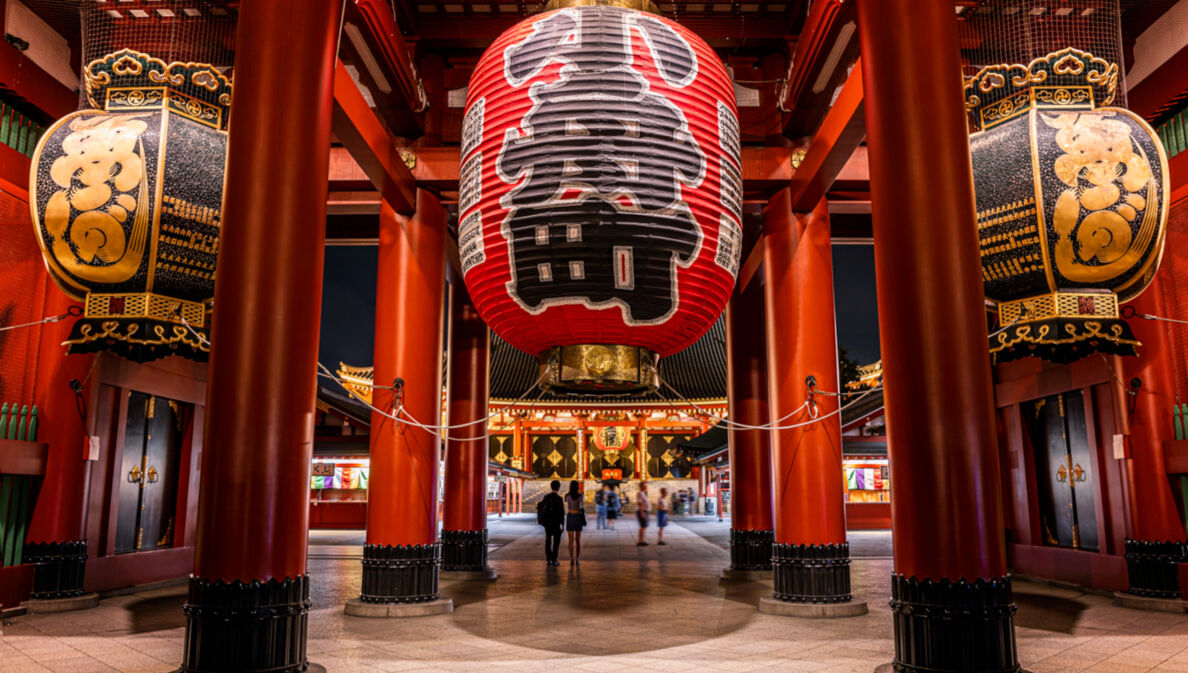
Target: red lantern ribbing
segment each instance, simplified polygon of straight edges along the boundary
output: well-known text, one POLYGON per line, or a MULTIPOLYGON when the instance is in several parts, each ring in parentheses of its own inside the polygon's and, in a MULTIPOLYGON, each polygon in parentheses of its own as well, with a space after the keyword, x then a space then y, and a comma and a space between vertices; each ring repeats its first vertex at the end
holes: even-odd
POLYGON ((442 536, 442 569, 448 571, 470 571, 483 578, 492 575, 487 566, 488 531, 486 521, 487 468, 488 464, 488 425, 484 419, 489 415, 490 332, 470 301, 465 289, 459 281, 450 285, 450 312, 447 405, 447 425, 451 426, 446 452, 442 536))
MULTIPOLYGON (((771 570, 771 549, 774 531, 770 442, 768 432, 731 427, 729 431, 729 458, 732 488, 730 545, 731 561, 728 574, 771 570)), ((767 424, 769 417, 764 295, 761 279, 754 279, 743 292, 735 291, 727 306, 725 315, 728 417, 738 423, 753 426, 767 424)))
MULTIPOLYGON (((1127 502, 1127 535, 1125 541, 1130 593, 1148 597, 1177 599, 1182 595, 1176 566, 1186 558, 1185 534, 1168 480, 1164 452, 1165 443, 1175 439, 1169 411, 1177 403, 1175 372, 1167 323, 1132 318, 1130 324, 1141 346, 1137 357, 1121 357, 1122 379, 1134 394, 1134 412, 1129 419, 1128 457, 1124 462, 1127 502)), ((1168 315, 1164 295, 1164 278, 1156 276, 1154 283, 1131 304, 1137 314, 1168 315)), ((1125 396, 1125 391, 1117 390, 1116 394, 1125 396)))
POLYGON ((232 111, 216 289, 194 573, 189 582, 184 653, 180 671, 294 672, 305 671, 309 586, 306 562, 312 442, 325 227, 333 75, 342 0, 292 0, 288 2, 249 2, 240 7, 235 62, 237 108, 232 111))
POLYGON ((732 86, 719 57, 696 35, 668 19, 624 6, 569 6, 529 18, 501 35, 481 58, 471 78, 462 135, 459 201, 459 245, 465 281, 479 312, 495 332, 520 350, 540 356, 544 387, 607 392, 650 389, 656 386, 655 358, 682 350, 704 334, 720 315, 737 274, 741 245, 741 171, 737 113, 732 86))
POLYGON ((959 53, 952 4, 941 0, 858 0, 858 10, 870 169, 875 262, 889 444, 895 567, 892 586, 897 671, 1018 671, 1010 580, 1007 569, 990 370, 977 237, 971 159, 963 104, 959 53), (911 35, 927 35, 929 39, 904 39, 911 35))
MULTIPOLYGON (((44 324, 40 333, 34 398, 38 405, 39 440, 49 444, 45 475, 27 535, 24 562, 37 565, 31 599, 47 600, 78 597, 84 594, 84 574, 88 551, 83 528, 88 464, 83 452, 87 432, 72 385, 73 381, 87 383, 96 355, 69 355, 61 344, 68 339, 72 328, 68 320, 44 324)), ((44 315, 62 315, 78 304, 57 288, 48 286, 44 315)), ((84 388, 81 392, 84 401, 89 390, 84 388)))
MULTIPOLYGON (((834 318, 832 256, 827 205, 823 199, 811 214, 792 214, 789 189, 775 194, 764 212, 764 262, 771 419, 779 419, 776 426, 797 426, 772 431, 772 467, 776 505, 773 556, 774 590, 771 601, 847 605, 841 614, 865 614, 865 603, 853 603, 850 579, 850 560, 845 528, 838 395, 818 395, 817 391, 838 392, 837 351, 834 318)), ((772 610, 773 604, 765 601, 760 610, 772 610)))
POLYGON ((347 612, 376 616, 365 604, 420 603, 439 600, 438 582, 442 550, 437 540, 438 488, 441 441, 437 433, 408 424, 408 419, 424 425, 439 425, 441 417, 442 366, 445 280, 445 210, 436 196, 418 188, 415 214, 408 218, 400 216, 386 203, 381 205, 377 281, 373 405, 391 414, 401 409, 397 421, 373 411, 372 422, 366 544, 364 548, 362 589, 359 601, 347 602, 347 612))

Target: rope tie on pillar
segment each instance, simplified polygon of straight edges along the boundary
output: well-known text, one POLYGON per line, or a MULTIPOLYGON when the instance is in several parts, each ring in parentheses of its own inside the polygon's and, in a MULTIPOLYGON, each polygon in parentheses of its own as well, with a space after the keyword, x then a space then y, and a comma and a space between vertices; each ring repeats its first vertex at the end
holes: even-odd
POLYGON ((17 329, 36 326, 43 324, 58 322, 71 317, 79 317, 83 314, 80 306, 71 306, 66 313, 59 315, 47 317, 40 320, 21 324, 0 326, 0 332, 4 332, 17 329))

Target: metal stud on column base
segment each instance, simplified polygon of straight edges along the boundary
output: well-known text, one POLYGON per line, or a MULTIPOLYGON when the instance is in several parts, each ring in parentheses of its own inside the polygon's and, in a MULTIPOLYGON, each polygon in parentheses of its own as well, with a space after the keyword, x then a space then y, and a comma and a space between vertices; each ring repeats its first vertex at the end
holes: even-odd
POLYGON ((761 600, 759 611, 768 614, 803 617, 844 617, 865 614, 868 610, 866 601, 854 601, 851 594, 849 544, 805 545, 774 543, 772 549, 774 588, 772 596, 761 600))
POLYGON ((730 529, 730 545, 731 565, 722 571, 720 578, 730 580, 763 580, 772 578, 772 548, 774 537, 774 530, 730 529))
POLYGON ((30 543, 25 546, 23 557, 24 563, 35 566, 33 589, 30 598, 23 605, 30 613, 62 612, 97 607, 99 595, 84 593, 85 566, 88 554, 86 540, 81 541, 30 543))
POLYGON ((309 579, 304 576, 246 583, 238 580, 228 583, 221 580, 213 581, 191 576, 185 607, 186 623, 183 660, 178 673, 304 673, 312 669, 306 657, 306 642, 309 606, 309 579))
POLYGON ((1021 671, 1018 662, 1013 620, 1016 610, 1011 591, 1011 578, 1007 576, 986 580, 952 582, 946 579, 937 582, 893 575, 891 604, 895 626, 895 661, 878 669, 906 673, 932 673, 938 671, 977 671, 983 673, 1015 673, 1021 671))
POLYGON ((421 545, 365 545, 363 556, 362 592, 359 598, 346 602, 345 613, 352 616, 373 617, 394 617, 421 616, 453 612, 452 599, 439 597, 439 575, 442 553, 440 542, 421 545))
POLYGON ((1188 543, 1171 541, 1149 541, 1126 539, 1125 544, 1125 556, 1127 563, 1129 586, 1128 591, 1115 593, 1115 604, 1127 608, 1179 613, 1188 608, 1188 602, 1183 602, 1178 574, 1179 563, 1188 562, 1188 543))
POLYGON ((448 580, 493 580, 499 575, 487 565, 487 550, 489 535, 487 529, 469 531, 463 530, 441 530, 442 571, 449 573, 448 580))

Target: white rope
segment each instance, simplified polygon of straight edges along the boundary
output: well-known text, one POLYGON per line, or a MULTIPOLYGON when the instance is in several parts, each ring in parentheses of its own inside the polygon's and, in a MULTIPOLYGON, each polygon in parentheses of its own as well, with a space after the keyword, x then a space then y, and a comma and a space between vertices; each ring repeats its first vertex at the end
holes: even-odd
POLYGON ((2 332, 49 323, 59 322, 70 317, 76 317, 82 313, 69 313, 48 317, 37 321, 13 325, 8 325, 0 327, 0 332, 2 332))
POLYGON ((1153 321, 1160 321, 1188 325, 1188 321, 1157 316, 1149 314, 1144 314, 1136 313, 1135 315, 1140 318, 1153 321))
MULTIPOLYGON (((853 406, 869 395, 882 387, 873 388, 863 393, 852 401, 823 416, 812 415, 811 420, 789 425, 776 425, 791 416, 811 405, 808 400, 800 407, 781 418, 764 425, 751 425, 734 422, 714 414, 700 407, 686 398, 665 381, 661 380, 662 386, 666 387, 674 393, 686 404, 701 412, 705 415, 718 421, 720 425, 725 425, 727 429, 762 430, 768 431, 793 429, 810 425, 819 421, 832 417, 853 406)), ((675 407, 675 403, 662 395, 662 399, 675 407)), ((809 414, 816 414, 814 410, 809 414)))
POLYGON ((191 333, 195 337, 204 345, 208 347, 210 346, 210 341, 203 335, 195 330, 180 312, 179 310, 177 314, 182 323, 191 333))

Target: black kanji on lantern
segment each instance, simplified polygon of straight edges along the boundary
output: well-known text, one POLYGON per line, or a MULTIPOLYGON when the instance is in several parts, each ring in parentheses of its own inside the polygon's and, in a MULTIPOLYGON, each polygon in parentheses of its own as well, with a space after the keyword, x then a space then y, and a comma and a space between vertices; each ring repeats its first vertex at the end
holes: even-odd
POLYGON ((632 52, 633 34, 643 38, 660 77, 671 86, 684 87, 697 76, 697 59, 690 45, 670 27, 653 17, 616 8, 590 6, 556 12, 538 22, 529 37, 505 50, 505 75, 511 85, 520 86, 551 63, 560 63, 556 81, 533 83, 529 92, 535 105, 522 119, 523 134, 509 130, 498 159, 498 174, 508 183, 523 181, 505 200, 509 213, 503 227, 510 244, 514 276, 510 289, 529 310, 565 303, 621 303, 629 323, 656 323, 665 319, 677 308, 676 275, 678 265, 687 266, 696 258, 703 233, 681 195, 682 186, 695 187, 705 178, 706 157, 691 134, 685 116, 671 100, 653 90, 632 52))

